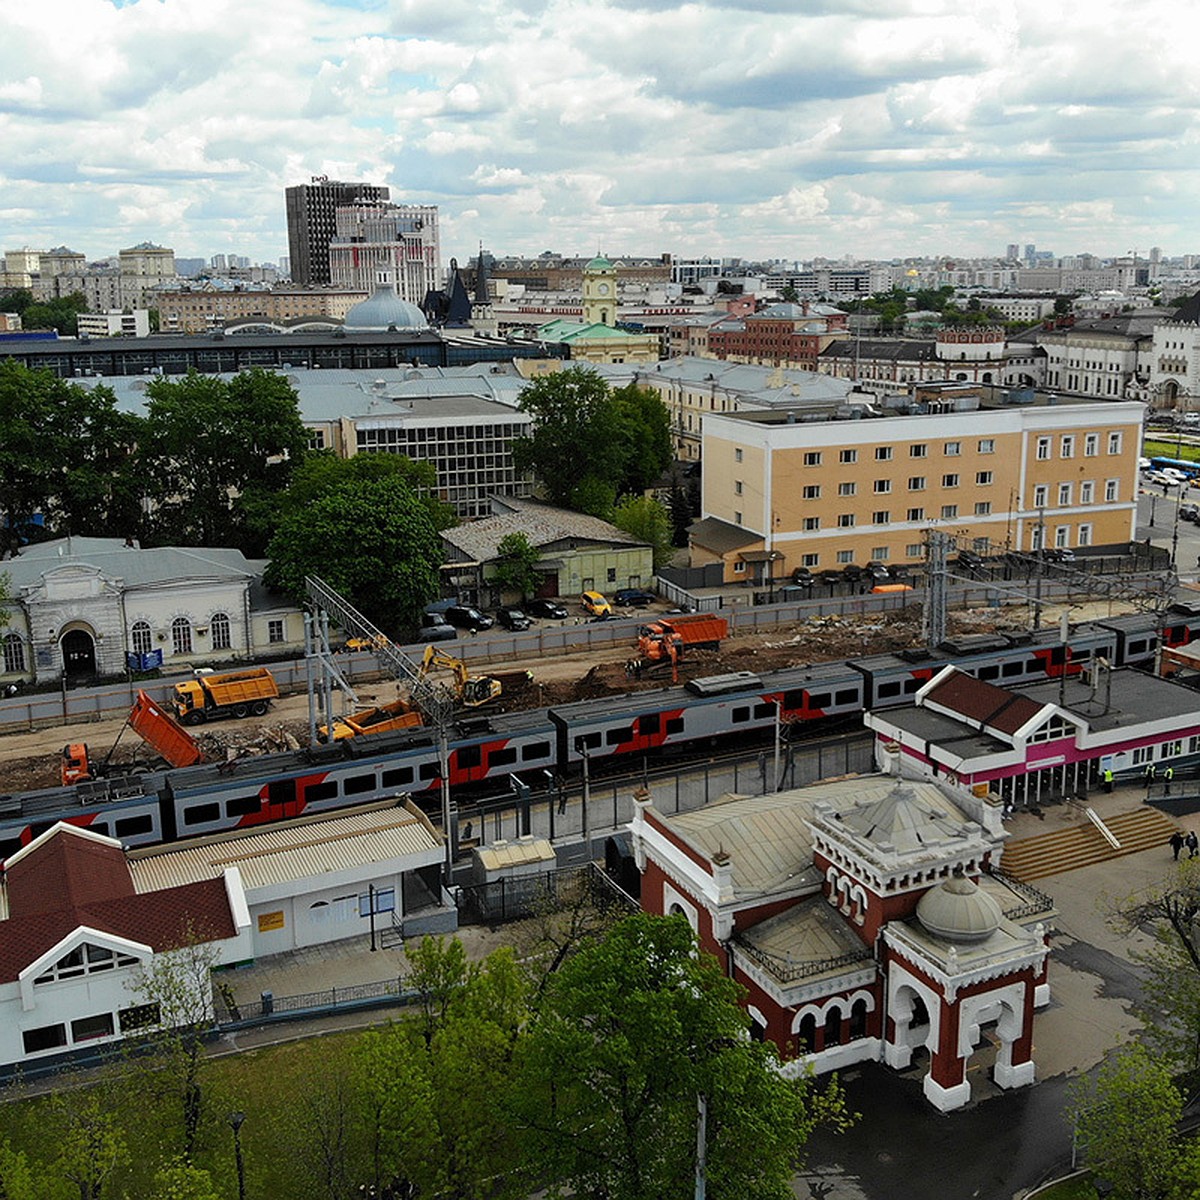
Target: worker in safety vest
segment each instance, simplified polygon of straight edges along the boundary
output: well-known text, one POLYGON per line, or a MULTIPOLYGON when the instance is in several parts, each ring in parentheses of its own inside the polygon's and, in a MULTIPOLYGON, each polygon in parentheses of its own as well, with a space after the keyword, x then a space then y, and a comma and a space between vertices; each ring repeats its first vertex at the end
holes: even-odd
POLYGON ((1106 768, 1103 775, 1104 788, 1106 793, 1110 794, 1113 792, 1114 776, 1111 768, 1106 768))

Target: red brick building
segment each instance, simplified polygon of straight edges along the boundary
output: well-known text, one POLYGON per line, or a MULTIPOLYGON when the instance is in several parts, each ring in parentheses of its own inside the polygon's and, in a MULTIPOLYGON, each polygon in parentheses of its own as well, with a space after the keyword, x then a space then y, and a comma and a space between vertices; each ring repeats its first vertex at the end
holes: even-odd
POLYGON ((719 359, 768 366, 790 366, 816 371, 820 353, 835 340, 847 337, 847 314, 837 309, 805 303, 783 303, 772 305, 758 313, 724 321, 710 327, 707 336, 708 355, 719 359))

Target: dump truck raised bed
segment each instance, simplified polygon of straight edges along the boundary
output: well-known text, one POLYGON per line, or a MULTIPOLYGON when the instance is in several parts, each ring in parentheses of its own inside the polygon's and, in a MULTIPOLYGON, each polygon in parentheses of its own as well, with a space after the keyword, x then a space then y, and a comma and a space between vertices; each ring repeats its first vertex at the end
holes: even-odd
POLYGON ((679 616, 665 617, 638 627, 638 657, 630 666, 640 671, 668 665, 677 675, 677 666, 689 650, 717 649, 728 634, 728 623, 725 618, 704 614, 689 614, 679 616))
MULTIPOLYGON (((333 740, 338 741, 368 733, 381 733, 422 726, 423 722, 421 715, 408 700, 400 699, 391 703, 363 710, 334 721, 333 728, 333 740)), ((318 731, 321 740, 328 740, 326 727, 322 726, 318 731)))
POLYGON ((173 705, 176 717, 185 724, 196 725, 212 719, 228 716, 244 717, 250 715, 263 715, 267 710, 271 700, 278 697, 278 689, 272 673, 264 667, 235 673, 203 675, 176 685, 173 691, 173 705))

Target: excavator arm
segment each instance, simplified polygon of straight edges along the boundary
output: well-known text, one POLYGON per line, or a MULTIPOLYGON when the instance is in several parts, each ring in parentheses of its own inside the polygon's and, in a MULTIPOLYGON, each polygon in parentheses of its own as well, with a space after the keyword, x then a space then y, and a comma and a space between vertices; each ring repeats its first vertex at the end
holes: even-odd
POLYGON ((460 704, 470 707, 477 707, 499 697, 502 691, 502 686, 499 681, 488 676, 470 676, 464 662, 456 657, 439 650, 431 643, 426 648, 421 668, 422 679, 435 669, 447 669, 454 675, 456 696, 460 704))

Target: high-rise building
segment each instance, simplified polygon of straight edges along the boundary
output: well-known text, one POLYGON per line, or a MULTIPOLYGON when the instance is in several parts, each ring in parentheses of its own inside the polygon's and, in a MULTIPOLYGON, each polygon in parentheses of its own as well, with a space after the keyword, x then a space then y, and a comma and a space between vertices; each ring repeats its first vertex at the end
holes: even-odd
POLYGON ((286 204, 290 260, 293 282, 305 285, 326 285, 330 284, 329 245, 336 231, 337 208, 360 203, 370 203, 388 200, 390 193, 387 187, 358 182, 331 181, 325 176, 314 176, 309 184, 286 188, 286 204))
POLYGON ((336 231, 328 247, 329 281, 335 286, 373 291, 380 278, 386 276, 394 285, 396 293, 401 299, 421 306, 429 293, 442 287, 437 206, 360 203, 338 207, 336 215, 336 231))
POLYGON ((1020 245, 1015 243, 1011 243, 1007 245, 1006 256, 1007 260, 1017 260, 1019 257, 1020 245))

